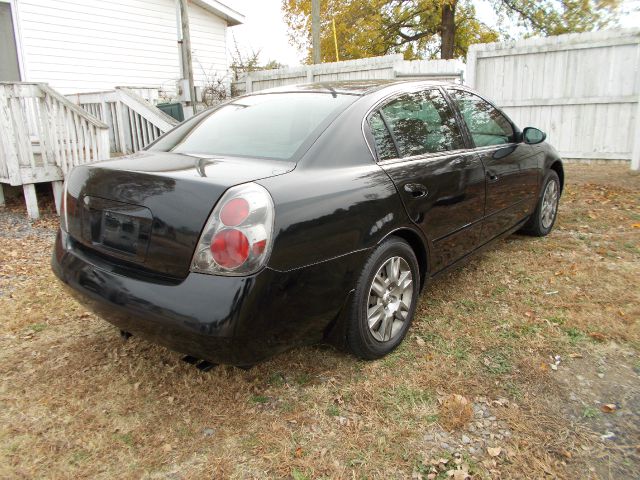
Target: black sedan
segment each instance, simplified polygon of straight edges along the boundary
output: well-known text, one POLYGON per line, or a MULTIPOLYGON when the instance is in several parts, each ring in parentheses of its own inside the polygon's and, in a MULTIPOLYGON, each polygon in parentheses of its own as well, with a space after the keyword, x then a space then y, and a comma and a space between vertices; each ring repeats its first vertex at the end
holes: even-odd
POLYGON ((170 131, 145 150, 125 158, 76 167, 68 176, 63 195, 63 212, 52 261, 53 271, 80 301, 120 329, 205 361, 247 367, 293 346, 326 341, 341 345, 363 359, 376 359, 390 352, 403 340, 413 319, 419 294, 426 283, 500 237, 519 230, 537 236, 547 235, 553 227, 564 179, 562 161, 538 128, 519 129, 502 111, 476 93, 460 85, 429 82, 379 82, 314 84, 266 91, 237 98, 217 108, 199 114, 170 131))

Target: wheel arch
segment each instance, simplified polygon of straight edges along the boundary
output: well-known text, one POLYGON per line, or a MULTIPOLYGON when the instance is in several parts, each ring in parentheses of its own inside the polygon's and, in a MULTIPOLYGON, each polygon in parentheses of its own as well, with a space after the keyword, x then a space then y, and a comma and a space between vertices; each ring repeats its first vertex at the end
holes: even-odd
POLYGON ((379 243, 393 236, 401 238, 409 244, 417 258, 420 271, 420 289, 424 288, 428 275, 428 248, 424 240, 421 235, 411 228, 403 227, 389 232, 379 243))
POLYGON ((564 186, 564 179, 565 181, 564 173, 564 169, 561 160, 556 160, 550 165, 549 169, 555 171, 557 174, 559 178, 560 184, 560 190, 562 193, 564 186))

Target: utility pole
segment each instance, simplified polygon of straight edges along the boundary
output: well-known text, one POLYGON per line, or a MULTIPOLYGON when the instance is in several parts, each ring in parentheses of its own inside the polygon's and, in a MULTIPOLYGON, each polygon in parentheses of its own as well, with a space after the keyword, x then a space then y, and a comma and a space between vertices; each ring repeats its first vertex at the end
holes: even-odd
POLYGON ((312 35, 313 63, 317 64, 321 63, 320 36, 320 0, 312 0, 312 35))
POLYGON ((338 62, 340 61, 338 48, 337 36, 335 22, 335 18, 333 18, 332 21, 333 29, 333 33, 335 50, 336 58, 336 62, 338 62))
POLYGON ((179 27, 180 29, 178 42, 180 45, 182 72, 182 78, 188 79, 189 93, 188 97, 193 110, 193 114, 197 114, 196 107, 196 100, 194 80, 192 60, 190 32, 188 11, 187 0, 176 0, 178 3, 180 20, 179 27))

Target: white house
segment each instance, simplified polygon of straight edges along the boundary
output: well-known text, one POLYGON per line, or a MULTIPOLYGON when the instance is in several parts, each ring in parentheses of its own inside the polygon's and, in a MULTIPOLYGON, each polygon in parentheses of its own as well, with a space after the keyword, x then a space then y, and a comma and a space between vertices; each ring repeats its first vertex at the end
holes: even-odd
MULTIPOLYGON (((177 2, 173 0, 0 0, 0 81, 45 82, 62 94, 110 90, 117 86, 135 86, 154 87, 173 91, 181 74, 178 40, 177 2)), ((228 70, 227 47, 227 27, 241 24, 245 17, 218 0, 189 0, 189 9, 194 79, 196 85, 202 85, 208 76, 226 77, 228 70)))
POLYGON ((183 6, 187 10, 191 44, 191 58, 194 86, 204 86, 215 78, 228 81, 227 28, 244 22, 242 15, 218 0, 186 0, 165 0, 0 0, 0 205, 4 204, 3 185, 22 186, 29 215, 33 218, 39 217, 35 184, 51 182, 58 208, 64 176, 73 166, 108 158, 111 151, 127 153, 143 148, 177 123, 147 100, 157 100, 159 89, 180 94, 180 100, 188 100, 188 58, 181 42, 186 21, 180 14, 183 6))

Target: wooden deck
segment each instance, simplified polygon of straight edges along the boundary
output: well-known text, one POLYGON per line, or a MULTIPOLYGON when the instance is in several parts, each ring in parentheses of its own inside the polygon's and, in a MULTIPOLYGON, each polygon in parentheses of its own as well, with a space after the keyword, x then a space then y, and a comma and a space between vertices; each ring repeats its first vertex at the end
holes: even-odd
POLYGON ((2 82, 0 86, 0 184, 19 185, 23 187, 28 212, 31 219, 39 216, 34 183, 52 182, 57 206, 58 208, 63 178, 74 166, 109 158, 109 133, 108 126, 43 83, 12 83, 2 82))
POLYGON ((108 125, 111 152, 130 153, 136 152, 154 141, 162 134, 176 126, 179 122, 156 107, 153 102, 157 100, 157 89, 143 88, 115 87, 115 90, 99 92, 68 95, 67 98, 78 105, 91 114, 108 125))
POLYGON ((144 91, 118 87, 113 91, 74 95, 69 98, 61 95, 46 84, 18 82, 0 82, 0 206, 4 203, 2 184, 22 186, 29 216, 34 219, 39 217, 35 183, 52 182, 56 206, 58 210, 65 176, 75 166, 110 158, 112 152, 116 155, 136 152, 154 141, 162 134, 174 127, 178 122, 157 108, 141 95, 144 91))

